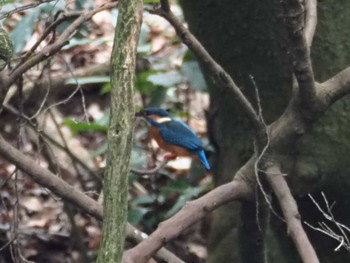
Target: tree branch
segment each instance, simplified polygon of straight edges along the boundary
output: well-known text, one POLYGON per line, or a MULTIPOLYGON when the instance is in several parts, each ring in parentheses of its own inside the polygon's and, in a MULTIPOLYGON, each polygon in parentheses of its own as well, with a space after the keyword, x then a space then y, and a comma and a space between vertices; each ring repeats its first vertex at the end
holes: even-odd
POLYGON ((69 25, 53 44, 46 46, 43 50, 39 52, 29 60, 25 62, 14 71, 10 75, 9 77, 3 79, 3 80, 0 92, 0 101, 2 105, 2 103, 9 87, 16 81, 16 79, 27 71, 32 67, 61 50, 61 49, 67 42, 72 35, 85 21, 89 20, 92 16, 101 11, 107 9, 114 7, 119 3, 116 2, 104 4, 90 11, 86 11, 81 14, 76 20, 69 25))
POLYGON ((264 131, 264 128, 260 121, 259 117, 250 103, 229 75, 211 56, 202 45, 188 29, 184 27, 180 21, 176 19, 176 18, 169 8, 169 4, 167 0, 161 0, 161 7, 159 8, 148 10, 151 14, 156 14, 164 18, 173 26, 176 31, 177 35, 181 38, 182 42, 187 45, 190 50, 195 54, 198 59, 208 71, 209 75, 214 81, 217 87, 221 88, 225 91, 228 90, 234 94, 234 97, 241 106, 249 119, 256 132, 264 131))
MULTIPOLYGON (((100 204, 88 196, 83 193, 78 189, 67 183, 57 176, 46 169, 35 163, 35 161, 28 157, 12 146, 0 135, 0 154, 3 158, 11 163, 31 177, 34 181, 42 186, 47 188, 58 196, 78 207, 88 214, 100 220, 103 218, 103 210, 100 204)), ((140 242, 148 236, 129 224, 128 223, 127 230, 127 237, 134 242, 140 242)), ((183 262, 170 252, 163 248, 157 254, 157 258, 166 260, 169 258, 173 260, 168 262, 182 263, 183 262)))
POLYGON ((296 247, 301 258, 304 263, 319 263, 317 256, 314 249, 309 240, 302 226, 301 219, 296 202, 291 193, 289 187, 286 182, 279 167, 274 165, 266 169, 266 174, 268 181, 272 188, 276 196, 279 203, 288 227, 288 231, 296 247))
POLYGON ((350 66, 342 71, 331 78, 319 85, 318 95, 321 101, 327 106, 329 106, 336 101, 349 94, 350 92, 350 66))
POLYGON ((234 181, 220 186, 214 189, 205 195, 193 201, 188 202, 177 214, 167 220, 162 222, 156 230, 146 239, 135 247, 125 252, 123 258, 123 263, 146 263, 158 249, 166 243, 176 237, 186 229, 204 217, 207 213, 212 211, 218 207, 231 201, 245 199, 251 196, 252 190, 248 184, 245 181, 235 180, 234 181))
POLYGON ((10 11, 3 13, 5 14, 0 15, 0 20, 5 19, 3 18, 8 18, 14 14, 19 13, 17 12, 22 12, 26 10, 34 8, 44 3, 48 3, 53 1, 55 0, 40 0, 35 3, 32 3, 18 7, 15 8, 10 11))
POLYGON ((317 0, 305 0, 305 25, 304 34, 308 48, 310 49, 311 47, 313 38, 315 33, 317 22, 317 0))
MULTIPOLYGON (((304 18, 304 7, 301 0, 283 0, 282 2, 288 35, 289 37, 290 48, 292 55, 294 73, 297 79, 299 86, 299 94, 301 105, 304 109, 313 110, 315 106, 316 98, 316 93, 314 77, 310 56, 310 50, 306 39, 304 33, 305 22, 304 18)), ((309 27, 307 33, 311 30, 309 27)))

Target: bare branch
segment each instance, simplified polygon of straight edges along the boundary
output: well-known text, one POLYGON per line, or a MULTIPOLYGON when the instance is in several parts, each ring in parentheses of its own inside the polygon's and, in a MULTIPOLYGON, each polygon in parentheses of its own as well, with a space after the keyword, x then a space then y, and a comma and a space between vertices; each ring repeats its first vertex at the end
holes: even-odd
MULTIPOLYGON (((54 31, 59 24, 67 20, 68 19, 73 17, 74 16, 69 16, 66 14, 59 14, 56 20, 53 21, 45 30, 41 35, 39 38, 33 45, 30 49, 30 50, 26 52, 24 56, 22 56, 20 61, 12 71, 14 71, 24 63, 34 52, 39 46, 46 38, 51 32, 55 32, 54 31)), ((75 17, 80 16, 77 14, 75 14, 75 17)))
POLYGON ((350 66, 326 81, 321 84, 320 83, 319 92, 318 90, 320 99, 325 105, 329 106, 336 101, 340 99, 346 95, 350 93, 350 66))
POLYGON ((92 16, 101 11, 107 9, 114 7, 119 3, 115 2, 112 3, 107 3, 100 6, 90 11, 86 11, 81 14, 76 20, 69 25, 53 44, 46 46, 43 50, 39 52, 29 60, 25 62, 19 67, 14 71, 11 74, 8 78, 4 78, 2 84, 0 95, 1 105, 9 87, 14 83, 16 79, 32 67, 61 50, 61 49, 67 42, 72 35, 85 21, 89 20, 92 16))
POLYGON ((326 207, 326 211, 321 208, 321 207, 317 201, 313 198, 311 194, 308 195, 317 208, 322 214, 324 218, 337 228, 339 232, 337 233, 332 229, 324 222, 319 223, 320 227, 317 227, 313 226, 307 222, 304 223, 314 230, 322 233, 338 241, 339 245, 335 248, 335 251, 337 251, 342 247, 348 251, 350 251, 350 243, 349 238, 346 232, 344 231, 346 231, 350 232, 350 228, 345 225, 337 221, 334 216, 332 210, 332 206, 330 206, 328 201, 326 197, 322 191, 322 196, 324 200, 326 207))
POLYGON ((299 93, 301 104, 304 109, 312 110, 314 108, 316 100, 316 93, 314 77, 310 56, 310 50, 304 34, 305 21, 304 18, 304 7, 301 0, 282 0, 282 6, 283 6, 290 46, 293 62, 294 73, 297 79, 299 86, 299 93))
POLYGON ((251 189, 246 182, 235 180, 231 182, 218 187, 205 195, 193 201, 187 203, 177 214, 160 224, 156 231, 153 232, 149 237, 135 247, 124 253, 123 262, 126 263, 146 263, 154 253, 162 246, 180 234, 189 227, 200 220, 209 212, 226 203, 236 200, 245 199, 251 195, 251 189))
POLYGON ((317 0, 305 0, 305 25, 304 34, 308 48, 311 48, 313 38, 315 33, 317 22, 317 0))
POLYGON ((217 87, 221 88, 225 91, 229 91, 233 93, 237 101, 241 106, 247 115, 250 121, 257 132, 264 131, 264 128, 260 121, 259 117, 250 103, 245 96, 234 82, 230 76, 211 56, 202 45, 188 29, 184 27, 180 21, 176 18, 169 8, 169 4, 167 0, 163 0, 161 3, 161 7, 156 9, 148 10, 151 13, 156 14, 164 18, 173 26, 176 31, 177 35, 181 38, 182 42, 187 45, 190 50, 196 55, 199 60, 207 70, 210 75, 209 75, 215 82, 217 87))
POLYGON ((277 198, 286 221, 289 233, 298 251, 301 258, 304 263, 319 263, 316 253, 307 236, 303 228, 300 218, 300 216, 297 205, 283 176, 279 167, 274 165, 267 168, 266 175, 268 180, 277 198))
MULTIPOLYGON (((5 139, 0 135, 0 154, 3 158, 12 163, 19 169, 23 171, 32 178, 35 182, 48 189, 62 198, 83 210, 83 211, 100 220, 102 220, 103 214, 103 208, 99 203, 83 193, 78 189, 67 183, 46 169, 35 163, 35 161, 25 155, 5 141, 5 139)), ((128 223, 127 230, 127 237, 135 242, 140 242, 148 236, 129 224, 128 223)), ((170 262, 182 263, 183 262, 170 252, 163 248, 157 256, 159 258, 165 258, 163 259, 171 258, 174 260, 170 262)))
POLYGON ((22 12, 26 10, 34 8, 44 3, 48 3, 53 1, 55 0, 40 0, 36 2, 24 5, 21 6, 13 9, 13 10, 7 12, 1 15, 0 16, 0 20, 5 19, 3 18, 8 18, 14 14, 20 12, 22 12))

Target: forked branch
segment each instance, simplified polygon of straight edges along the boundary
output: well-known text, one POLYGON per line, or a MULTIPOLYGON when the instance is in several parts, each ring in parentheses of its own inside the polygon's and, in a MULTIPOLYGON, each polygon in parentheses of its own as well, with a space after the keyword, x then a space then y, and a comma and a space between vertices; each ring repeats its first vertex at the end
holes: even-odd
MULTIPOLYGON (((314 76, 310 56, 310 51, 309 46, 311 42, 308 43, 304 33, 305 31, 305 18, 304 14, 305 10, 301 0, 283 0, 282 4, 288 35, 289 47, 292 54, 292 58, 293 70, 299 85, 299 97, 301 102, 301 106, 311 112, 315 106, 316 100, 316 92, 314 76)), ((310 24, 310 28, 307 28, 310 40, 312 39, 311 35, 312 27, 310 24)))

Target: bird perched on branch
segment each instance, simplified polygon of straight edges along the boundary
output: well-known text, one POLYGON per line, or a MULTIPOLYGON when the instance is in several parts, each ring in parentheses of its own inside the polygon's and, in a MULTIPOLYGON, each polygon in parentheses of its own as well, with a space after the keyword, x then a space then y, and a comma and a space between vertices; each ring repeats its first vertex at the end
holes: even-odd
POLYGON ((149 107, 137 112, 135 116, 144 117, 151 125, 150 134, 151 132, 151 137, 155 139, 159 146, 161 148, 174 154, 177 156, 187 156, 199 158, 207 170, 210 170, 210 166, 207 159, 204 151, 202 147, 202 142, 186 123, 179 119, 171 117, 169 113, 163 109, 154 107, 149 107))

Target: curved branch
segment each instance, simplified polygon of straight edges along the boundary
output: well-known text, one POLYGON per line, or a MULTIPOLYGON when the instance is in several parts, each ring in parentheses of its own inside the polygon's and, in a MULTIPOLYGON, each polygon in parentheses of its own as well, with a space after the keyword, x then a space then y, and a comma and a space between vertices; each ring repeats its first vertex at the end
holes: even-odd
POLYGON ((26 10, 34 8, 42 4, 51 2, 54 0, 41 0, 35 3, 31 3, 26 5, 23 5, 19 7, 17 7, 9 11, 4 13, 5 14, 0 15, 0 20, 5 19, 3 18, 8 18, 14 14, 19 13, 17 12, 22 12, 26 10))
POLYGON ((216 62, 202 45, 188 29, 182 25, 182 24, 174 15, 169 8, 169 4, 167 0, 161 0, 161 7, 159 8, 148 10, 151 14, 156 14, 164 18, 173 26, 176 31, 177 35, 181 38, 182 42, 187 45, 190 50, 192 51, 207 70, 210 75, 209 75, 215 82, 217 87, 219 87, 225 90, 228 90, 234 94, 234 96, 245 112, 250 121, 257 132, 264 131, 264 128, 260 120, 258 115, 255 111, 251 104, 244 95, 227 72, 216 62))
POLYGON ((309 240, 302 226, 301 219, 296 202, 291 193, 289 187, 286 182, 279 167, 277 166, 271 166, 267 169, 266 174, 268 181, 274 192, 277 198, 284 216, 288 229, 288 231, 298 251, 301 258, 304 263, 319 263, 317 256, 314 249, 309 240))
POLYGON ((252 190, 246 181, 235 180, 234 181, 220 186, 214 189, 205 195, 193 201, 188 202, 177 214, 160 224, 156 231, 153 232, 149 237, 135 247, 125 252, 123 258, 123 263, 146 263, 156 251, 167 242, 176 237, 186 229, 204 217, 208 212, 212 211, 218 207, 229 202, 248 198, 252 194, 252 190))
MULTIPOLYGON (((103 218, 103 208, 99 203, 83 193, 78 189, 67 183, 57 176, 46 169, 35 163, 35 161, 25 155, 11 145, 0 135, 0 154, 3 158, 11 163, 31 177, 34 181, 42 186, 47 188, 58 196, 78 207, 83 211, 100 220, 103 218)), ((127 237, 134 242, 140 242, 148 236, 137 229, 130 224, 127 224, 127 237)), ((163 248, 157 254, 157 258, 167 260, 169 258, 173 260, 168 262, 182 263, 183 262, 170 252, 163 248)))

